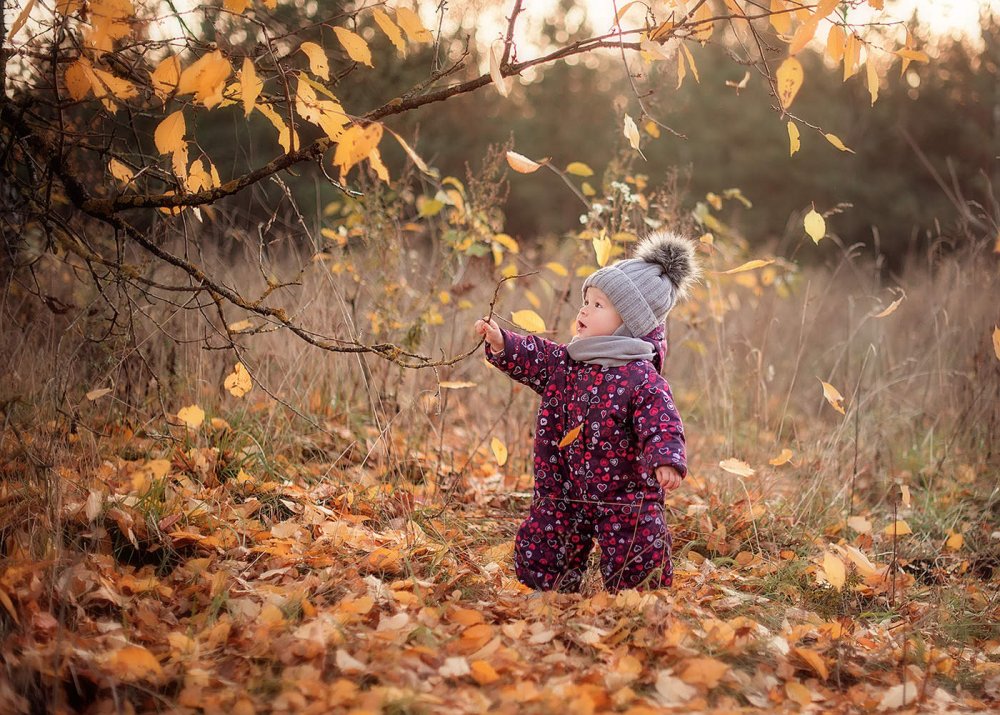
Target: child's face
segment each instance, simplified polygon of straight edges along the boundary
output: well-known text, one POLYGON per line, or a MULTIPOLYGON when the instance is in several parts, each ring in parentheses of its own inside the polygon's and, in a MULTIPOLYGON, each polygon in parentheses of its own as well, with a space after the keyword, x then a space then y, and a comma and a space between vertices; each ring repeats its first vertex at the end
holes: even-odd
POLYGON ((623 324, 623 320, 604 292, 592 286, 587 288, 583 304, 577 316, 576 327, 578 336, 583 337, 605 336, 611 335, 623 324))

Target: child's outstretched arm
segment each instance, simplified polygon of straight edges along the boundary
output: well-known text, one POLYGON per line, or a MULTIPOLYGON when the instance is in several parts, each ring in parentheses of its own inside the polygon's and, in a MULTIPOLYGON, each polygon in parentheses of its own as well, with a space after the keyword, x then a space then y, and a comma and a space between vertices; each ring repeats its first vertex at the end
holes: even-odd
POLYGON ((475 324, 475 333, 486 338, 486 357, 489 362, 512 378, 541 394, 548 382, 554 361, 554 353, 559 344, 537 336, 525 336, 499 328, 495 321, 480 319, 475 324))
POLYGON ((640 459, 666 491, 676 488, 687 472, 684 429, 668 384, 651 370, 642 384, 638 385, 632 400, 632 423, 641 448, 640 459))

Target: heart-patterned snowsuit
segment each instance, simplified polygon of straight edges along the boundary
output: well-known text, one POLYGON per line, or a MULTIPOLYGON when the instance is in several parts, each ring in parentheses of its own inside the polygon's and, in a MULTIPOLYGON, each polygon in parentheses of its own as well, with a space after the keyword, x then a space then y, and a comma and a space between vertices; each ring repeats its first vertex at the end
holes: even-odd
POLYGON ((486 344, 486 360, 514 379, 541 394, 534 445, 534 493, 529 515, 517 532, 514 557, 517 577, 522 583, 538 590, 578 591, 595 537, 601 549, 601 570, 606 588, 613 592, 626 588, 657 588, 672 585, 671 540, 664 516, 664 493, 653 475, 655 466, 668 465, 687 475, 683 427, 666 380, 658 373, 664 350, 662 325, 643 338, 655 345, 654 361, 635 361, 617 368, 572 361, 565 346, 536 336, 524 336, 502 329, 505 350, 497 357, 486 344), (582 430, 566 447, 558 447, 568 433, 582 423, 582 430))

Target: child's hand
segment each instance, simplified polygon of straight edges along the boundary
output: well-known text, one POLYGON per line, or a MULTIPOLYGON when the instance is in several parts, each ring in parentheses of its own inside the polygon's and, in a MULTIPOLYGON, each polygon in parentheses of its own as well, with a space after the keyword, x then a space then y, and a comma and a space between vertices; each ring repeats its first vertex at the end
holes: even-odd
POLYGON ((655 476, 658 482, 665 492, 672 491, 680 486, 682 478, 679 472, 671 466, 666 465, 662 465, 655 468, 655 476))
POLYGON ((492 352, 497 353, 502 353, 505 347, 503 337, 498 325, 494 320, 490 319, 488 322, 483 319, 479 319, 475 324, 475 332, 481 336, 485 336, 486 341, 489 345, 492 352))

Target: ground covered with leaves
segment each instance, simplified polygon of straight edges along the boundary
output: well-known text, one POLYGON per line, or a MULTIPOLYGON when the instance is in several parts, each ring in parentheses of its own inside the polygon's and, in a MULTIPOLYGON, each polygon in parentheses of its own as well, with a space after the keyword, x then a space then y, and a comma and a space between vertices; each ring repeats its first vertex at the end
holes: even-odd
MULTIPOLYGON (((397 712, 644 712, 748 709, 866 711, 902 708, 960 712, 992 709, 1000 705, 996 500, 977 504, 991 478, 978 464, 961 464, 932 479, 915 472, 910 486, 886 497, 880 510, 809 520, 788 510, 788 496, 813 470, 807 455, 765 466, 752 480, 718 468, 699 468, 668 501, 675 541, 675 586, 665 591, 606 593, 592 570, 581 594, 533 594, 513 579, 512 538, 530 498, 531 477, 509 464, 502 468, 484 444, 461 470, 447 443, 425 453, 411 451, 385 475, 372 470, 364 440, 343 422, 327 421, 325 435, 288 454, 264 454, 251 430, 215 417, 194 430, 176 425, 157 435, 110 426, 99 436, 52 423, 47 433, 4 431, 1 493, 4 561, 0 584, 1 659, 0 708, 6 712, 397 712)), ((695 444, 694 454, 711 454, 711 444, 695 444)))

